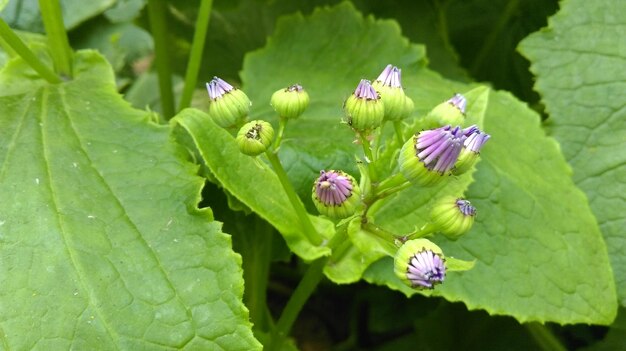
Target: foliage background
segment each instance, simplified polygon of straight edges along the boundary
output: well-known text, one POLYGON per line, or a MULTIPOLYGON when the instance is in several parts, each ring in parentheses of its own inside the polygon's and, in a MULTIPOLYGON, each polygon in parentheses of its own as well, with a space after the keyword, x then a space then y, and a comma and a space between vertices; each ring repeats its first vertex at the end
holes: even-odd
MULTIPOLYGON (((314 1, 308 2, 243 0, 215 1, 200 76, 207 80, 214 75, 241 84, 255 102, 254 115, 271 118, 269 107, 263 104, 274 89, 291 82, 288 73, 298 74, 308 88, 328 91, 329 100, 311 104, 310 118, 289 136, 303 138, 306 148, 287 148, 282 156, 287 164, 296 165, 288 171, 303 199, 307 199, 310 180, 317 169, 333 165, 349 165, 352 146, 331 144, 314 155, 307 151, 323 142, 319 136, 303 133, 321 122, 329 124, 338 117, 341 100, 360 75, 373 75, 390 60, 404 68, 407 89, 417 96, 418 115, 451 93, 451 89, 469 90, 478 82, 513 93, 490 93, 485 123, 496 136, 476 174, 468 196, 477 200, 478 208, 495 210, 480 222, 462 246, 448 245, 456 254, 467 252, 485 262, 496 260, 483 257, 505 248, 512 253, 510 261, 499 261, 494 271, 478 269, 468 274, 481 274, 476 280, 465 277, 456 293, 443 293, 448 300, 463 300, 466 305, 418 295, 407 299, 395 291, 362 282, 349 285, 322 284, 301 317, 294 332, 300 349, 411 349, 415 344, 434 349, 518 349, 550 348, 549 338, 532 321, 606 324, 611 327, 547 325, 566 348, 617 349, 625 344, 620 338, 625 327, 622 314, 611 324, 615 295, 609 268, 589 267, 607 260, 604 245, 598 238, 601 228, 617 285, 617 300, 624 306, 625 219, 624 188, 624 80, 623 65, 626 49, 617 39, 626 34, 623 4, 618 0, 602 2, 562 1, 560 12, 556 1, 525 0, 511 1, 352 1, 353 6, 339 5, 335 23, 362 23, 359 13, 396 21, 403 36, 427 49, 402 40, 391 22, 365 22, 371 37, 394 37, 399 41, 381 49, 381 41, 343 56, 336 53, 350 42, 338 43, 316 59, 324 63, 313 70, 296 65, 303 56, 285 57, 290 47, 301 53, 315 49, 294 40, 293 33, 311 32, 304 39, 324 31, 329 23, 309 17, 319 5, 337 6, 338 1, 314 1), (520 275, 518 282, 501 283, 498 278, 515 276, 502 271, 506 267, 522 267, 529 262, 559 264, 544 270, 558 272, 565 266, 580 267, 580 275, 563 276, 564 281, 548 282, 520 275), (526 191, 530 189, 547 196, 554 205, 562 195, 569 200, 549 215, 518 219, 530 214, 526 191), (502 309, 488 302, 500 299, 505 305, 513 301, 502 295, 511 285, 520 297, 538 295, 538 301, 554 302, 555 310, 519 304, 520 309, 502 309), (541 297, 550 284, 573 292, 570 303, 552 300, 550 293, 541 297), (527 179, 527 185, 502 184, 504 196, 492 194, 494 180, 515 183, 527 179), (589 313, 578 297, 594 295, 588 307, 602 317, 578 318, 589 313), (354 72, 339 83, 332 79, 351 62, 354 72), (551 241, 552 235, 573 232, 572 240, 551 241), (523 136, 533 141, 513 147, 502 140, 523 140, 523 136), (532 234, 520 236, 521 244, 511 234, 531 229, 532 234), (592 215, 582 194, 571 182, 570 178, 588 197, 592 215), (486 240, 480 233, 506 234, 486 240), (584 279, 591 279, 593 287, 584 292, 584 279), (488 206, 496 199, 511 206, 488 206), (518 318, 488 315, 483 309, 493 314, 513 314, 518 318), (277 57, 290 64, 276 68, 277 57), (555 253, 553 257, 542 256, 547 247, 555 253), (574 227, 564 225, 575 216, 574 227), (516 50, 521 40, 520 50, 532 64, 516 50), (526 223, 535 223, 536 227, 525 228, 526 223)), ((73 49, 94 48, 103 53, 115 72, 115 86, 134 107, 161 112, 158 87, 151 63, 154 45, 143 0, 97 0, 86 5, 63 0, 64 17, 73 49)), ((224 223, 223 231, 233 235, 234 250, 242 254, 246 289, 264 287, 265 274, 270 276, 267 294, 270 310, 277 315, 302 273, 303 263, 291 256, 281 236, 254 214, 230 210, 246 208, 236 198, 209 183, 204 187, 201 207, 210 206, 216 219, 224 223), (275 262, 266 268, 253 264, 270 258, 275 262)), ((198 1, 167 3, 167 24, 176 97, 180 93, 193 33, 198 1)), ((35 33, 43 31, 35 1, 9 1, 1 15, 13 28, 35 33)), ((247 292, 244 301, 254 315, 254 304, 266 296, 247 292)), ((337 126, 330 135, 339 141, 350 133, 337 126)), ((202 108, 207 102, 201 88, 193 105, 202 108)), ((12 68, 5 53, 0 58, 6 77, 12 68)), ((366 276, 367 281, 380 281, 375 265, 366 276)), ((13 199, 4 211, 23 211, 13 199)), ((13 115, 14 104, 6 104, 2 115, 13 115)), ((405 219, 397 218, 387 222, 400 227, 405 219)), ((5 82, 2 96, 13 93, 5 82)), ((114 98, 110 86, 105 100, 114 98)), ((348 38, 359 38, 359 33, 348 34, 348 38)), ((257 320, 257 327, 263 329, 264 321, 257 320)))

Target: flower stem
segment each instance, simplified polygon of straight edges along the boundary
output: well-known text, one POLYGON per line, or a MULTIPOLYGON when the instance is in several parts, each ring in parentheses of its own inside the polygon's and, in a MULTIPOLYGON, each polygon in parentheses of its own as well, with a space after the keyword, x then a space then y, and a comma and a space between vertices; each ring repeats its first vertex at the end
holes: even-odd
POLYGON ((397 249, 396 242, 403 242, 403 237, 399 236, 380 227, 371 222, 367 222, 362 224, 362 229, 370 233, 375 235, 381 239, 385 242, 390 254, 394 254, 397 249))
POLYGON ((375 159, 374 154, 372 151, 371 145, 366 135, 358 133, 359 138, 361 142, 366 159, 367 167, 368 172, 371 183, 375 184, 378 178, 376 172, 374 165, 375 159))
POLYGON ((433 233, 436 231, 436 227, 431 223, 427 223, 421 228, 417 230, 402 237, 401 241, 406 242, 406 241, 414 239, 423 237, 433 233))
POLYGON ((526 328, 542 350, 551 351, 565 351, 566 349, 562 344, 546 326, 535 322, 531 323, 526 323, 524 324, 526 328))
POLYGON ((170 61, 168 49, 168 41, 166 29, 166 14, 167 8, 164 0, 148 0, 148 15, 152 34, 154 38, 155 52, 155 63, 158 76, 162 111, 165 119, 170 119, 174 114, 174 101, 172 87, 172 81, 170 69, 170 61))
POLYGON ((64 25, 60 4, 59 0, 39 0, 39 5, 43 22, 46 32, 52 57, 56 71, 62 76, 72 77, 72 52, 64 25))
POLYGON ((277 136, 274 142, 274 150, 278 150, 282 141, 283 136, 286 125, 288 121, 288 119, 281 117, 279 119, 279 125, 277 133, 277 136))
POLYGON ((54 84, 61 83, 61 79, 34 54, 11 29, 5 21, 0 18, 0 36, 12 50, 13 50, 32 68, 44 79, 50 83, 54 84))
POLYGON ((314 227, 305 208, 288 178, 288 177, 277 155, 272 150, 267 150, 265 153, 280 181, 290 201, 300 220, 302 226, 303 232, 309 241, 314 245, 319 245, 322 243, 322 239, 317 231, 314 227))
POLYGON ((200 6, 196 22, 192 45, 186 72, 184 87, 177 111, 179 111, 190 106, 195 86, 196 86, 204 48, 209 23, 213 0, 202 0, 200 6))
MULTIPOLYGON (((290 298, 270 336, 269 342, 267 344, 266 350, 271 351, 276 351, 280 350, 296 319, 306 302, 312 294, 323 277, 323 269, 331 257, 327 256, 318 259, 311 264, 290 298)), ((333 250, 338 245, 345 242, 347 234, 347 225, 338 229, 336 233, 327 246, 333 250)))
POLYGON ((402 122, 400 121, 395 121, 394 120, 393 125, 395 132, 396 137, 400 145, 402 145, 404 142, 402 127, 402 122))

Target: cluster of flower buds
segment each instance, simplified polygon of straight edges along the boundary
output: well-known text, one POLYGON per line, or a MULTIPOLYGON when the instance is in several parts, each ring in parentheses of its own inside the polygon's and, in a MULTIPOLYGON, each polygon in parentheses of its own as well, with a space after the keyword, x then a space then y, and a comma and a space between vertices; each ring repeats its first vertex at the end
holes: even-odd
POLYGON ((355 213, 361 201, 361 196, 359 187, 355 179, 345 172, 333 170, 326 171, 322 170, 319 177, 315 181, 313 186, 312 197, 314 204, 320 213, 329 217, 338 219, 347 218, 355 213))
POLYGON ((397 251, 394 258, 394 274, 406 284, 417 289, 433 289, 435 285, 442 283, 444 281, 446 273, 445 260, 442 250, 436 245, 429 240, 421 238, 407 241, 397 251))
POLYGON ((214 121, 220 126, 224 128, 229 128, 240 125, 244 122, 248 115, 250 110, 251 102, 245 93, 239 89, 235 88, 231 85, 218 77, 214 77, 209 83, 206 83, 208 94, 211 100, 209 106, 209 114, 214 121))
POLYGON ((293 119, 298 117, 307 109, 309 102, 309 96, 302 86, 298 84, 293 85, 279 90, 274 93, 271 98, 271 105, 279 115, 282 118, 293 119))

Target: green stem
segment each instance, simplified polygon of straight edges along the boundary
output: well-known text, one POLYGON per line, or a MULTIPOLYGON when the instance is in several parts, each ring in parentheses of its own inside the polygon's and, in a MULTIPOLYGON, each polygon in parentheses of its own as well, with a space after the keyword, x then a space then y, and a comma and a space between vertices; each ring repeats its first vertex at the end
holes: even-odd
POLYGON ((22 41, 10 28, 6 22, 0 18, 0 36, 6 43, 13 50, 32 68, 44 79, 50 83, 54 84, 61 83, 61 79, 48 67, 41 61, 36 56, 22 41))
POLYGON ((380 194, 399 187, 410 186, 410 182, 406 180, 406 178, 400 173, 398 173, 386 179, 380 183, 377 189, 376 197, 380 197, 379 194, 380 194))
POLYGON ((536 342, 540 346, 542 350, 549 351, 566 351, 566 348, 562 344, 546 326, 535 322, 524 324, 527 329, 536 342))
MULTIPOLYGON (((323 277, 323 269, 331 257, 327 256, 318 259, 311 264, 300 282, 291 296, 277 323, 275 328, 272 332, 266 350, 271 351, 276 351, 281 350, 283 344, 303 306, 312 294, 323 277)), ((328 245, 331 249, 346 241, 347 233, 347 229, 345 225, 337 231, 335 235, 330 241, 328 245)))
POLYGON ((402 122, 400 121, 394 121, 393 124, 394 129, 396 137, 400 145, 403 145, 404 141, 403 134, 402 126, 402 122))
POLYGON ((437 228, 431 223, 427 223, 427 224, 422 227, 422 228, 417 230, 402 237, 401 241, 405 242, 412 239, 420 238, 426 236, 435 232, 437 228))
POLYGON ((279 125, 277 133, 277 136, 274 142, 274 146, 273 148, 274 150, 278 150, 282 141, 283 136, 286 125, 288 121, 288 119, 281 117, 279 119, 279 125))
POLYGON ((366 159, 367 165, 367 169, 369 174, 369 178, 372 184, 376 183, 378 178, 376 172, 374 165, 375 159, 374 154, 372 151, 371 145, 365 134, 358 133, 359 138, 361 142, 366 159))
POLYGON ((288 177, 277 155, 272 150, 267 150, 265 153, 280 181, 290 201, 300 220, 304 234, 313 245, 319 245, 322 243, 322 239, 313 225, 305 208, 288 178, 288 177))
POLYGON ((370 222, 362 224, 362 229, 370 233, 375 235, 384 241, 387 245, 387 249, 391 252, 395 252, 397 249, 396 242, 403 241, 403 237, 399 236, 380 227, 370 222))
POLYGON ((56 71, 63 76, 72 77, 72 52, 67 35, 64 24, 59 0, 39 0, 39 5, 43 22, 46 32, 52 57, 56 71))
POLYGON ((202 0, 200 6, 197 20, 191 49, 185 77, 185 83, 184 87, 178 108, 179 111, 190 106, 194 90, 197 83, 198 75, 200 68, 210 17, 212 6, 212 0, 202 0))
POLYGON ((165 119, 170 119, 174 114, 174 101, 172 87, 172 81, 170 69, 170 62, 168 46, 169 46, 166 29, 166 14, 167 8, 164 0, 148 0, 148 15, 152 34, 154 38, 155 52, 155 63, 158 76, 162 111, 165 119))

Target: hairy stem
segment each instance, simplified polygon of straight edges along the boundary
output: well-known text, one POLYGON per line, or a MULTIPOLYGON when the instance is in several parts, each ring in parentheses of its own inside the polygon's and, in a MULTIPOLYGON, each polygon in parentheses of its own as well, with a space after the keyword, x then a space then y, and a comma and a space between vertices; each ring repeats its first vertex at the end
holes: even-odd
POLYGON ((185 83, 181 98, 179 103, 178 110, 179 111, 190 106, 195 86, 196 86, 202 58, 209 23, 213 0, 202 0, 200 6, 197 20, 191 49, 185 77, 185 83))
POLYGON ((320 245, 322 242, 322 238, 314 227, 305 208, 294 189, 277 155, 273 151, 269 150, 265 153, 280 181, 290 201, 300 220, 304 234, 313 245, 320 245))
POLYGON ((64 25, 59 0, 39 0, 39 4, 42 18, 46 33, 55 68, 58 73, 63 76, 68 77, 72 77, 72 52, 64 25))
POLYGON ((50 83, 54 84, 61 83, 61 79, 34 54, 11 29, 5 21, 0 18, 0 36, 7 45, 25 61, 32 68, 44 79, 50 83))
POLYGON ((162 110, 165 119, 170 119, 174 114, 174 101, 172 87, 172 81, 170 67, 170 59, 168 53, 168 45, 166 15, 167 7, 164 0, 149 0, 147 8, 151 31, 154 38, 155 52, 155 63, 158 76, 160 94, 162 110))

